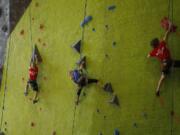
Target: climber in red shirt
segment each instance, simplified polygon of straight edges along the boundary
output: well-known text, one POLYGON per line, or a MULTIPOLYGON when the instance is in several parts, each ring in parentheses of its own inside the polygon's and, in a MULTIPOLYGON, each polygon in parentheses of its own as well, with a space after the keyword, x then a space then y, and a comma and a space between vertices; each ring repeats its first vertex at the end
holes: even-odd
POLYGON ((168 74, 169 74, 172 67, 180 67, 180 60, 174 60, 171 58, 171 54, 170 51, 167 46, 167 42, 168 36, 171 30, 171 25, 170 23, 169 28, 166 32, 164 37, 160 42, 158 38, 156 38, 151 41, 151 45, 153 48, 153 50, 149 53, 147 57, 150 58, 148 57, 153 57, 157 58, 160 62, 161 63, 161 67, 162 73, 159 81, 158 84, 156 91, 156 96, 160 96, 160 88, 164 80, 168 74))
POLYGON ((37 62, 33 62, 30 64, 29 73, 29 80, 28 80, 25 92, 25 95, 28 95, 28 89, 30 84, 34 92, 35 90, 36 93, 34 99, 33 98, 33 103, 37 103, 38 99, 37 100, 39 91, 37 81, 38 71, 37 62))

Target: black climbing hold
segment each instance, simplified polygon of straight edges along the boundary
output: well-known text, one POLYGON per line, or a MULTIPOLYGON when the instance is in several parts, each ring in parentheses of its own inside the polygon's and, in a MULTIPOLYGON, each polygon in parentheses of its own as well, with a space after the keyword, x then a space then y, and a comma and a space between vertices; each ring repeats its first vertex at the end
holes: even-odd
POLYGON ((103 135, 101 131, 98 135, 103 135))
POLYGON ((79 54, 81 50, 81 49, 81 40, 79 41, 73 45, 73 47, 79 54))
POLYGON ((108 10, 113 10, 117 7, 114 5, 110 5, 108 8, 108 10))
POLYGON ((104 90, 104 91, 108 92, 113 93, 112 84, 110 83, 106 83, 103 88, 104 90))
POLYGON ((117 129, 114 130, 114 135, 120 135, 120 131, 117 129))
POLYGON ((94 28, 91 30, 94 32, 97 30, 94 28))
POLYGON ((77 63, 79 66, 82 66, 82 68, 86 68, 86 56, 84 56, 81 58, 80 59, 77 63))
POLYGON ((37 57, 38 62, 41 63, 42 62, 42 58, 38 49, 37 45, 35 45, 33 51, 31 62, 34 62, 37 57))
POLYGON ((109 103, 114 104, 118 106, 119 106, 119 100, 117 96, 118 95, 113 95, 112 99, 109 101, 109 103))
POLYGON ((81 23, 81 27, 83 27, 87 24, 93 19, 92 16, 88 16, 86 17, 85 17, 83 21, 81 23))
POLYGON ((8 26, 6 25, 5 24, 2 28, 3 33, 4 32, 7 32, 8 30, 8 26))

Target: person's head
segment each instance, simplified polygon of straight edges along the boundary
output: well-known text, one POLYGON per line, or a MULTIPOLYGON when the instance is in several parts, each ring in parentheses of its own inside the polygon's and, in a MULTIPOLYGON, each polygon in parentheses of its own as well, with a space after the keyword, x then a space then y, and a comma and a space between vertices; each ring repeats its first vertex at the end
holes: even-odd
POLYGON ((153 48, 156 48, 159 44, 159 39, 157 38, 153 38, 155 39, 152 39, 151 43, 150 43, 153 48))

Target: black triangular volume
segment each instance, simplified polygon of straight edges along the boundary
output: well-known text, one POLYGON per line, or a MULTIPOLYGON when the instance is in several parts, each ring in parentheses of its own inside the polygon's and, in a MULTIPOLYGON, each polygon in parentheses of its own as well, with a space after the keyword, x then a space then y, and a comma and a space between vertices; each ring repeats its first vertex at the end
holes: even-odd
POLYGON ((81 40, 78 41, 78 42, 73 45, 73 47, 79 54, 81 51, 81 40))
POLYGON ((103 90, 104 88, 104 91, 108 92, 113 93, 112 83, 111 85, 111 83, 107 83, 105 84, 103 90))
MULTIPOLYGON (((37 47, 37 45, 35 45, 34 50, 34 51, 33 55, 36 55, 37 57, 38 62, 41 63, 42 62, 42 58, 39 51, 37 47)), ((34 57, 35 56, 33 56, 33 57, 34 57)))

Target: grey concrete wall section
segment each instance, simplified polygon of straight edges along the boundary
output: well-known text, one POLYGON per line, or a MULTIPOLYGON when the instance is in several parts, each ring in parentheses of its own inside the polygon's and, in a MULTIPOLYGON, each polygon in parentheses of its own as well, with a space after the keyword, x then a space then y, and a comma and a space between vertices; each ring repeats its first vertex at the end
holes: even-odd
MULTIPOLYGON (((4 60, 5 53, 6 51, 7 41, 9 33, 9 0, 0 0, 0 13, 1 11, 0 16, 0 68, 2 67, 4 60)), ((2 74, 0 71, 0 80, 1 78, 1 74, 2 74)))

